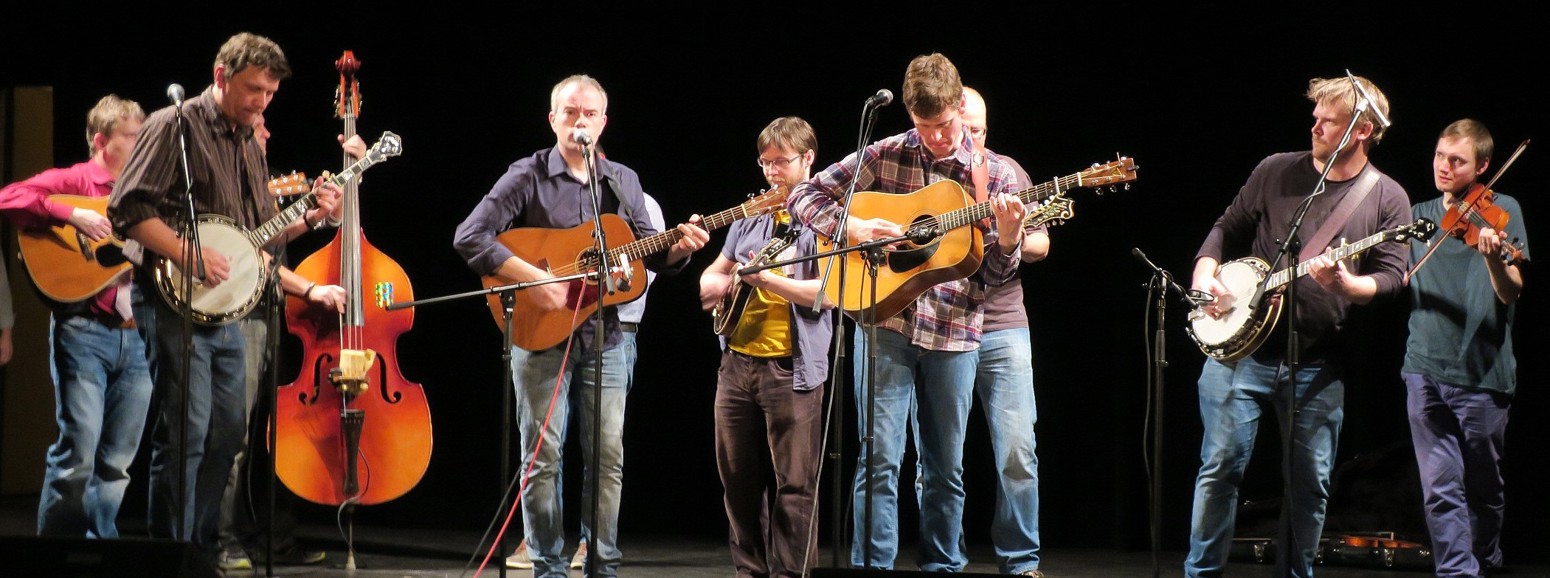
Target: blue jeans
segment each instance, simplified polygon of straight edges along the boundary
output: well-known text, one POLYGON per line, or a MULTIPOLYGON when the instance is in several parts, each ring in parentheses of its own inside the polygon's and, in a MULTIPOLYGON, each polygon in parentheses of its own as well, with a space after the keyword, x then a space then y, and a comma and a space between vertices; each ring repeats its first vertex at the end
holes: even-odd
MULTIPOLYGON (((628 369, 628 382, 626 386, 626 393, 633 388, 635 373, 635 367, 638 359, 637 332, 625 330, 621 332, 621 340, 618 347, 623 353, 628 369)), ((579 543, 586 543, 591 538, 584 524, 579 537, 579 543)), ((557 487, 563 488, 563 470, 558 475, 556 482, 557 487)), ((589 509, 584 515, 590 516, 589 509)), ((590 397, 586 403, 590 404, 590 397)))
MULTIPOLYGON (((1289 378, 1286 364, 1266 365, 1250 357, 1230 365, 1207 359, 1198 383, 1200 412, 1204 430, 1201 451, 1202 465, 1196 481, 1190 538, 1190 550, 1184 566, 1186 576, 1222 576, 1232 542, 1239 488, 1250 457, 1261 418, 1272 411, 1278 422, 1286 412, 1285 388, 1289 378)), ((1324 522, 1332 468, 1343 417, 1344 384, 1330 367, 1320 364, 1303 364, 1297 372, 1291 454, 1291 521, 1293 558, 1289 567, 1295 577, 1312 577, 1312 564, 1324 522)))
POLYGON ((979 351, 975 389, 989 426, 999 481, 995 515, 991 531, 992 540, 1003 574, 1016 574, 1039 568, 1039 483, 1034 426, 1038 418, 1033 383, 1031 342, 1029 328, 1013 328, 984 333, 979 351))
MULTIPOLYGON (((851 564, 891 570, 898 552, 897 514, 898 480, 907 437, 911 405, 919 395, 920 451, 923 502, 931 505, 920 512, 918 566, 926 571, 961 571, 967 564, 967 555, 961 550, 964 495, 962 459, 967 418, 972 399, 977 357, 975 352, 933 352, 911 344, 908 338, 893 331, 878 329, 875 347, 877 374, 874 397, 876 417, 871 452, 859 455, 854 484, 854 507, 851 564), (866 490, 872 488, 871 558, 866 560, 866 490)), ((867 341, 864 329, 856 331, 854 353, 856 401, 860 436, 866 437, 868 430, 866 386, 867 341)))
POLYGON ((136 455, 148 411, 152 387, 144 342, 136 329, 111 328, 91 318, 77 316, 53 317, 50 324, 51 372, 55 384, 56 417, 60 437, 49 447, 38 513, 39 535, 117 538, 116 519, 129 478, 128 470, 136 455))
POLYGON ((155 365, 156 420, 152 430, 152 449, 149 474, 148 528, 152 537, 188 540, 210 555, 219 551, 219 528, 222 498, 236 456, 243 446, 246 418, 244 355, 245 341, 238 322, 219 326, 192 325, 189 373, 184 376, 183 324, 178 312, 168 307, 162 299, 154 298, 155 365), (181 447, 186 453, 182 516, 178 516, 177 474, 181 447), (183 418, 183 393, 186 387, 188 397, 187 428, 181 441, 177 435, 183 418))
MULTIPOLYGON (((572 407, 578 408, 585 481, 590 476, 594 424, 593 397, 599 386, 594 371, 594 353, 575 354, 567 363, 564 347, 535 352, 512 347, 512 365, 516 402, 516 419, 522 436, 522 474, 532 469, 521 498, 528 551, 534 565, 534 577, 567 577, 569 561, 560 556, 564 546, 563 509, 559 484, 567 422, 572 407), (533 452, 542 438, 535 461, 533 452)), ((598 489, 601 495, 595 556, 602 566, 596 573, 590 567, 583 571, 588 576, 615 576, 622 556, 617 547, 617 520, 622 482, 624 411, 631 371, 627 363, 626 347, 618 346, 604 351, 600 410, 601 430, 598 489)), ((583 483, 582 536, 591 536, 592 485, 583 483)))
POLYGON ((1481 576, 1486 569, 1501 566, 1503 559, 1500 543, 1505 505, 1504 482, 1500 468, 1511 400, 1505 393, 1468 389, 1437 381, 1423 374, 1401 373, 1407 388, 1407 404, 1411 433, 1419 470, 1427 526, 1430 533, 1437 577, 1481 576))

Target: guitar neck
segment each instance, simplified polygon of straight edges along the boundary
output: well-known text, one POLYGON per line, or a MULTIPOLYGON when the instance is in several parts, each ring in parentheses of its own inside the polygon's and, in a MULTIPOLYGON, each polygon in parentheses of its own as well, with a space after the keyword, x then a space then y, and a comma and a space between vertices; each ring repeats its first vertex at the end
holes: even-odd
MULTIPOLYGON (((1081 172, 1052 180, 1018 192, 1016 196, 1022 203, 1027 204, 1043 201, 1072 189, 1083 186, 1081 172)), ((993 213, 989 200, 941 215, 938 220, 942 228, 949 230, 991 217, 993 213)))
MULTIPOLYGON (((675 228, 667 231, 631 242, 609 251, 613 256, 626 255, 633 261, 665 251, 682 238, 682 233, 675 228)), ((702 228, 708 232, 724 227, 735 221, 745 218, 749 216, 744 206, 740 205, 702 218, 702 228)))
MULTIPOLYGON (((1320 254, 1335 261, 1351 258, 1384 241, 1386 233, 1381 232, 1350 244, 1348 244, 1333 248, 1320 254)), ((1290 268, 1283 269, 1271 275, 1268 279, 1268 288, 1274 290, 1290 282, 1294 279, 1306 275, 1310 270, 1310 260, 1297 264, 1295 276, 1290 268)))

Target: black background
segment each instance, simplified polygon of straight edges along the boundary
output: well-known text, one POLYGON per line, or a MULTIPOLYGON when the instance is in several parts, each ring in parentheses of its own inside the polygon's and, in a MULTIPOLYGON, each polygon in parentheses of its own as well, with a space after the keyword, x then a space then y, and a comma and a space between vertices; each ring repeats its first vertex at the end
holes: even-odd
MULTIPOLYGON (((452 232, 514 159, 554 143, 545 119, 551 85, 572 72, 599 78, 611 98, 603 143, 612 158, 635 168, 672 223, 731 206, 765 185, 754 162, 756 133, 774 116, 801 115, 819 131, 819 169, 855 148, 862 100, 885 86, 899 94, 904 68, 914 55, 942 51, 989 101, 990 147, 1015 157, 1040 181, 1123 155, 1136 158, 1140 176, 1131 188, 1100 196, 1077 191, 1076 219, 1054 231, 1051 257, 1021 271, 1034 337, 1045 545, 1147 548, 1152 381, 1145 347, 1148 271, 1128 254, 1136 247, 1186 281, 1198 243, 1257 162, 1270 153, 1308 149, 1312 105, 1302 96, 1309 78, 1361 73, 1388 93, 1394 125, 1372 159, 1420 200, 1432 197, 1429 162, 1437 133, 1450 121, 1472 116, 1493 129, 1499 165, 1518 143, 1544 134, 1544 48, 1528 19, 1505 12, 1460 23, 1360 7, 1316 17, 1308 5, 1221 9, 1125 8, 991 10, 976 4, 895 4, 869 9, 768 4, 716 11, 540 5, 473 10, 446 3, 356 14, 316 4, 164 11, 70 12, 25 18, 0 43, 4 84, 54 86, 57 165, 85 158, 80 137, 84 111, 109 91, 160 109, 168 82, 182 83, 192 96, 209 84, 215 51, 230 34, 247 30, 274 38, 285 50, 294 70, 269 109, 272 171, 338 169, 334 60, 347 48, 362 62, 359 131, 369 142, 386 129, 404 136, 405 153, 369 173, 361 188, 364 231, 375 246, 403 266, 420 298, 475 290, 480 282, 451 247, 452 232)), ((651 293, 627 424, 622 531, 722 535, 725 525, 712 453, 711 405, 717 350, 696 298, 698 273, 715 258, 723 233, 680 276, 659 278, 651 293)), ((497 513, 502 378, 499 331, 480 299, 422 307, 390 358, 429 395, 436 446, 427 474, 415 489, 395 502, 358 510, 359 524, 478 529, 497 513)), ((1541 493, 1547 412, 1545 349, 1532 337, 1545 317, 1545 293, 1532 271, 1519 310, 1520 392, 1509 428, 1507 549, 1516 560, 1535 556, 1550 503, 1541 493)), ((1399 300, 1369 307, 1355 318, 1363 360, 1350 374, 1340 463, 1409 445, 1399 368, 1404 336, 1404 303, 1399 300)), ((1168 307, 1162 521, 1165 548, 1185 547, 1200 431, 1193 384, 1203 358, 1182 332, 1185 309, 1168 307)), ((974 410, 966 460, 968 538, 986 543, 996 480, 982 417, 974 410)), ((1267 423, 1244 489, 1245 500, 1275 500, 1280 492, 1278 437, 1267 423)), ((1533 191, 1545 153, 1532 147, 1495 188, 1520 198, 1532 232, 1543 203, 1533 191)), ((878 115, 877 138, 909 129, 907 114, 898 102, 878 115)), ((1385 499, 1414 498, 1414 485, 1392 472, 1375 483, 1385 499)), ((1331 519, 1378 507, 1376 499, 1331 505, 1331 519)), ((831 463, 823 485, 823 540, 829 540, 831 463)), ((292 244, 292 255, 307 254, 329 240, 321 234, 292 244)), ((308 504, 302 517, 329 524, 332 509, 308 504)), ((574 495, 567 514, 574 521, 580 502, 574 495)), ((854 424, 849 394, 841 407, 854 424)))

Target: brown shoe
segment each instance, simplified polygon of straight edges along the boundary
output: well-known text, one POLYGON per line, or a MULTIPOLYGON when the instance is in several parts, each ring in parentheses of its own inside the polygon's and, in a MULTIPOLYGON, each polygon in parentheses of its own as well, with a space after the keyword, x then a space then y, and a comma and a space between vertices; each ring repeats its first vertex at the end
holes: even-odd
POLYGON ((516 551, 506 558, 505 563, 507 568, 514 569, 532 569, 534 565, 529 557, 525 539, 517 546, 516 551))

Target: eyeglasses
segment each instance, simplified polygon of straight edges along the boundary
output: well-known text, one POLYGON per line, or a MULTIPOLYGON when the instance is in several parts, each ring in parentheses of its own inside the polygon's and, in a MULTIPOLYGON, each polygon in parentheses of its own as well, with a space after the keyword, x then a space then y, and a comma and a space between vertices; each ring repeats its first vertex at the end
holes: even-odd
POLYGON ((803 155, 799 154, 788 158, 779 158, 771 160, 760 158, 757 161, 758 166, 764 169, 773 167, 779 170, 784 170, 792 163, 799 159, 803 155))
POLYGON ((969 127, 968 131, 971 137, 971 138, 980 139, 984 137, 988 129, 984 127, 969 127))

